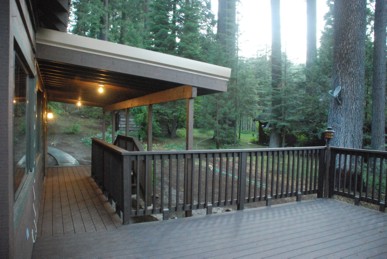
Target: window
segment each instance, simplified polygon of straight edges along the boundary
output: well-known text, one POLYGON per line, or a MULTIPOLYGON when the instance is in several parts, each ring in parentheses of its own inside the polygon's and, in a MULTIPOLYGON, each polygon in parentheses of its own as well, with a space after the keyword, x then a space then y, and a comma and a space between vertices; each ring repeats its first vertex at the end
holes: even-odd
POLYGON ((27 128, 28 130, 27 119, 27 73, 21 61, 16 54, 14 74, 15 84, 13 104, 13 136, 14 178, 14 192, 16 192, 21 185, 22 181, 26 174, 26 168, 27 160, 26 156, 27 146, 27 128))

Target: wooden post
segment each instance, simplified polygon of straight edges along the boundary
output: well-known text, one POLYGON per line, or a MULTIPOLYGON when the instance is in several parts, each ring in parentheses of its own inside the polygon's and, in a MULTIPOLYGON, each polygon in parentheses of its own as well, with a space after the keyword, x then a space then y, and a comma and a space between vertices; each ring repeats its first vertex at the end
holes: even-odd
POLYGON ((246 179, 247 159, 247 153, 245 152, 241 152, 239 158, 239 162, 238 166, 239 170, 238 185, 238 193, 237 210, 243 210, 244 208, 246 193, 246 179))
POLYGON ((148 107, 148 117, 147 134, 147 151, 152 151, 153 139, 153 107, 154 106, 150 105, 148 107))
POLYGON ((331 154, 331 150, 329 145, 327 145, 326 152, 325 170, 324 189, 324 197, 327 198, 331 198, 332 194, 330 190, 334 186, 330 186, 330 172, 331 154))
POLYGON ((112 144, 114 144, 115 135, 116 131, 115 124, 116 126, 115 119, 116 121, 115 115, 115 111, 113 111, 111 112, 112 120, 112 144))
POLYGON ((130 109, 125 109, 125 136, 128 136, 129 134, 129 121, 130 109))
POLYGON ((103 111, 102 126, 102 138, 105 142, 106 140, 106 128, 105 117, 105 113, 106 115, 105 111, 103 111))
POLYGON ((186 150, 192 150, 193 148, 193 127, 194 121, 193 123, 194 113, 194 100, 192 97, 191 99, 187 99, 186 109, 186 115, 187 119, 186 124, 186 150))
POLYGON ((123 198, 122 196, 123 204, 120 206, 123 206, 122 210, 123 212, 123 224, 129 224, 130 222, 132 206, 132 200, 131 196, 132 192, 132 188, 131 183, 132 183, 131 174, 131 161, 129 156, 123 156, 122 159, 122 180, 123 178, 122 186, 123 194, 122 192, 123 198))
MULTIPOLYGON (((186 150, 192 150, 193 146, 193 128, 194 106, 194 100, 195 99, 191 98, 187 99, 186 108, 186 150)), ((192 193, 193 169, 193 159, 192 157, 190 158, 186 158, 186 180, 185 187, 186 185, 185 192, 186 192, 185 199, 185 204, 190 204, 191 208, 191 210, 187 210, 185 213, 186 218, 187 217, 191 217, 192 216, 192 205, 193 207, 192 193)))

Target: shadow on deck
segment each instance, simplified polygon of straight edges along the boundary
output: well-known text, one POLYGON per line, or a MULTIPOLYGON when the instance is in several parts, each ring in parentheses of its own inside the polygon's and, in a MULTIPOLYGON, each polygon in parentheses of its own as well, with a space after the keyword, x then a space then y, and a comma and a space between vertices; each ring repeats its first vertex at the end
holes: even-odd
POLYGON ((387 258, 387 214, 330 199, 320 199, 221 214, 157 222, 150 222, 139 224, 121 225, 121 221, 116 215, 90 176, 90 167, 80 166, 48 168, 45 184, 45 189, 40 216, 38 238, 34 247, 33 258, 173 258, 189 257, 198 258, 235 258, 239 257, 264 258, 290 258, 294 257, 305 258, 327 257, 334 258, 387 258))

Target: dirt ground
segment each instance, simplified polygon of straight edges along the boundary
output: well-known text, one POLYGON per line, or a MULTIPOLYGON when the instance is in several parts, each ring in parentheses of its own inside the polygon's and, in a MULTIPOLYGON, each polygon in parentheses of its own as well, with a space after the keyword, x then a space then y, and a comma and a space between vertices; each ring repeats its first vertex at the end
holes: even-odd
POLYGON ((65 134, 57 134, 51 135, 48 139, 48 146, 54 147, 63 151, 71 155, 82 165, 91 165, 91 146, 88 146, 81 141, 82 137, 81 136, 65 134))
POLYGON ((67 116, 62 116, 53 121, 50 121, 48 127, 48 132, 47 145, 61 150, 71 155, 82 165, 91 165, 91 145, 88 145, 82 142, 82 138, 89 138, 95 134, 101 132, 100 128, 101 128, 99 121, 69 115, 67 116), (74 131, 74 125, 77 126, 74 131))

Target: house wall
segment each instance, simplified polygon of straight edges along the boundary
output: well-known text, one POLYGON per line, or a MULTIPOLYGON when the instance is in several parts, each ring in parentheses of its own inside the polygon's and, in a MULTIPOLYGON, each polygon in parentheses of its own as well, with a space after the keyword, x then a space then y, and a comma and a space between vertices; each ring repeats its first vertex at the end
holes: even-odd
POLYGON ((0 29, 1 33, 0 42, 0 65, 1 69, 0 84, 0 166, 0 234, 0 256, 6 258, 5 256, 12 257, 13 255, 13 243, 9 242, 9 240, 13 240, 13 192, 9 191, 12 185, 12 157, 10 151, 12 147, 12 131, 11 127, 12 123, 12 90, 11 92, 13 80, 12 78, 13 72, 11 65, 13 46, 11 39, 11 28, 10 23, 11 1, 2 1, 0 12, 0 29))
POLYGON ((38 216, 43 184, 45 154, 43 109, 45 101, 43 97, 44 93, 40 92, 37 86, 39 80, 36 67, 35 52, 35 33, 34 20, 29 1, 19 0, 7 0, 2 2, 0 10, 0 65, 2 72, 0 79, 0 198, 0 258, 31 258, 33 246, 37 231, 38 216), (25 173, 21 183, 18 188, 14 191, 14 160, 13 125, 15 76, 14 71, 16 54, 22 62, 28 75, 26 82, 27 90, 25 137, 26 135, 26 160, 25 173))

